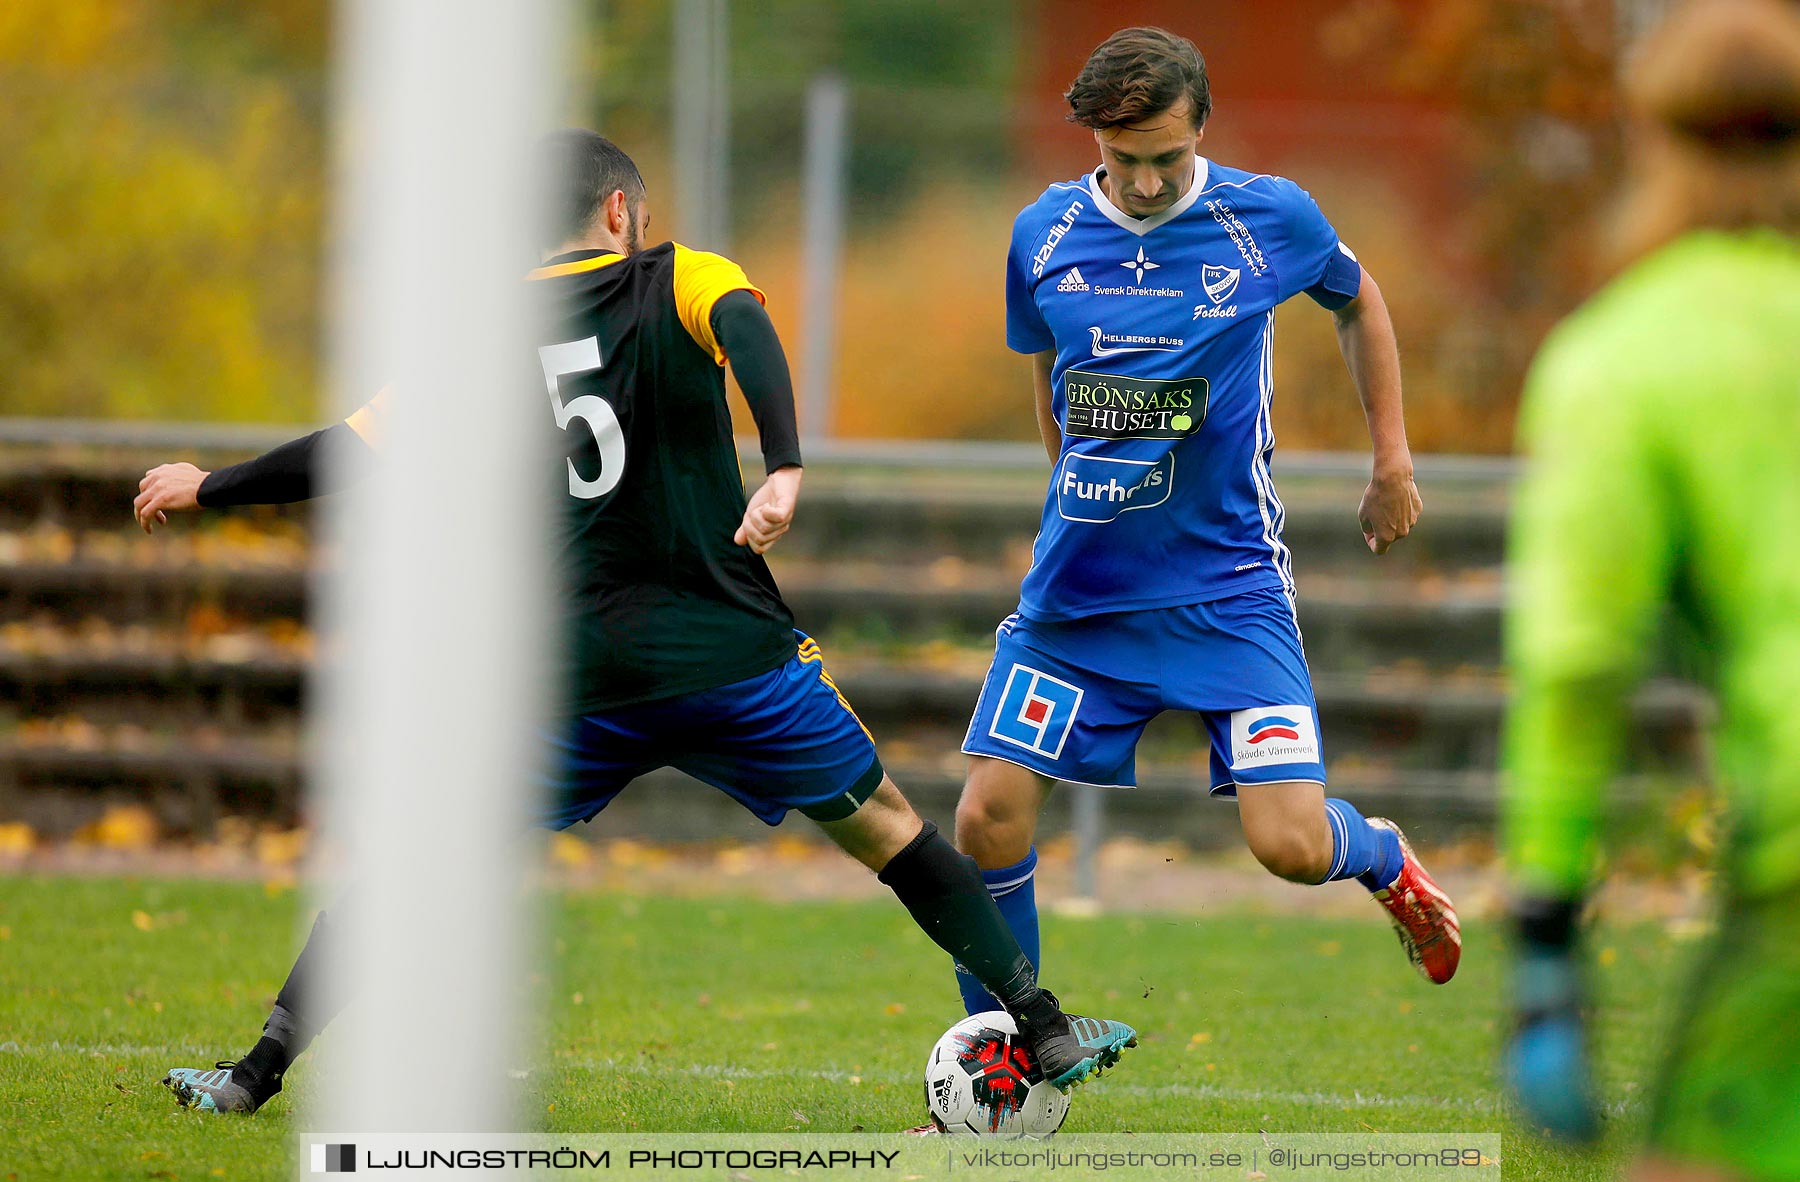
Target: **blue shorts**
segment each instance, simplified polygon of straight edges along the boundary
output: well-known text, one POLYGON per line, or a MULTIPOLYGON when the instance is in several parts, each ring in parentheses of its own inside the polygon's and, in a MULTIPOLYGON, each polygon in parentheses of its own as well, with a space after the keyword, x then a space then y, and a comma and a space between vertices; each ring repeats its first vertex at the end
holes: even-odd
POLYGON ((595 816, 635 778, 662 767, 674 767, 731 795, 769 826, 777 825, 791 808, 819 821, 838 821, 854 813, 879 786, 884 775, 871 737, 826 672, 816 642, 796 629, 797 654, 778 669, 730 685, 574 718, 561 732, 547 735, 553 754, 548 808, 539 821, 545 828, 562 829, 595 816))
POLYGON ((1211 739, 1211 792, 1232 797, 1239 785, 1291 781, 1326 782, 1314 696, 1292 603, 1281 589, 1265 588, 1206 603, 1047 622, 1011 616, 999 627, 995 652, 962 750, 966 753, 1004 760, 1062 781, 1107 786, 1135 786, 1135 748, 1147 722, 1167 709, 1201 714, 1211 739))

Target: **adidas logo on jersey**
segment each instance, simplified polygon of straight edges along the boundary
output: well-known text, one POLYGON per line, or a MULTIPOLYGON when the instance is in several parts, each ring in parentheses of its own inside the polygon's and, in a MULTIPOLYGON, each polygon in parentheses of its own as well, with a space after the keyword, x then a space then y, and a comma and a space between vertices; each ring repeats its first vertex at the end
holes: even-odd
POLYGON ((1071 268, 1058 284, 1056 290, 1062 292, 1085 292, 1090 290, 1090 286, 1081 275, 1078 268, 1071 268))

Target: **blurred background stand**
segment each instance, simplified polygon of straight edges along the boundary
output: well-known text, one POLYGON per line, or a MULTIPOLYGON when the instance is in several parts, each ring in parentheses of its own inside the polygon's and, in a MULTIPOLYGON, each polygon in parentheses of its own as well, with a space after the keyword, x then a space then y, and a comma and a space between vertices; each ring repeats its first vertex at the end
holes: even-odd
MULTIPOLYGON (((729 0, 676 0, 673 18, 673 65, 669 80, 673 116, 674 182, 672 196, 679 241, 693 248, 729 255, 731 248, 731 199, 732 121, 729 0)), ((639 131, 613 133, 632 153, 639 131)), ((652 232, 651 243, 667 237, 665 233, 652 232)))
POLYGON ((843 77, 831 72, 816 77, 808 87, 804 159, 804 234, 802 246, 801 306, 803 319, 798 407, 802 440, 809 443, 831 437, 836 376, 838 317, 846 215, 849 123, 849 91, 843 77))

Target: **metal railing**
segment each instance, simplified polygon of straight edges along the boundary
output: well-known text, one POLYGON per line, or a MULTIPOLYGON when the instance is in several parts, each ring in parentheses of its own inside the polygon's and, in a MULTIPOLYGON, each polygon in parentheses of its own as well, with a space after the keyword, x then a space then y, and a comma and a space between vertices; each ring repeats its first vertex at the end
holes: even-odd
MULTIPOLYGON (((96 420, 37 417, 0 417, 0 445, 69 445, 127 449, 148 448, 209 452, 259 452, 308 433, 317 427, 246 424, 191 423, 139 420, 96 420)), ((1020 472, 1046 469, 1049 465, 1041 444, 1021 441, 815 439, 804 444, 809 463, 906 469, 958 469, 1020 472)), ((1414 457, 1419 480, 1437 483, 1506 484, 1515 476, 1519 462, 1513 456, 1419 454, 1414 457)), ((1278 471, 1283 476, 1362 479, 1369 475, 1370 459, 1364 452, 1278 451, 1278 471)), ((755 439, 739 439, 739 453, 748 465, 761 457, 755 439)))

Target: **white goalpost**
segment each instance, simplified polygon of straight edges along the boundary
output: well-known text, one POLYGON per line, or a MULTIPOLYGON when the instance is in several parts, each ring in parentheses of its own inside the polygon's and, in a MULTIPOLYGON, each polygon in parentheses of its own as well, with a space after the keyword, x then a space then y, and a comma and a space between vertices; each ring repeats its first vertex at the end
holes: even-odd
POLYGON ((322 1082, 305 1127, 350 1135, 517 1131, 508 1073, 528 1060, 521 968, 532 944, 520 887, 539 751, 532 732, 547 696, 543 662, 546 585, 540 444, 551 412, 535 389, 522 274, 533 265, 529 178, 532 141, 548 127, 565 26, 562 0, 342 0, 338 5, 337 177, 332 375, 338 416, 387 386, 377 474, 324 509, 329 569, 321 584, 321 677, 315 715, 314 788, 331 884, 314 899, 332 915, 331 986, 352 999, 321 1045, 322 1082))

